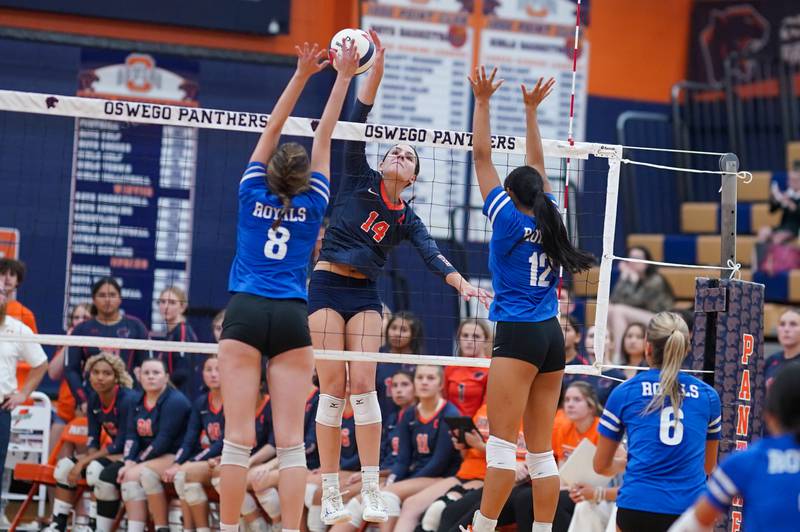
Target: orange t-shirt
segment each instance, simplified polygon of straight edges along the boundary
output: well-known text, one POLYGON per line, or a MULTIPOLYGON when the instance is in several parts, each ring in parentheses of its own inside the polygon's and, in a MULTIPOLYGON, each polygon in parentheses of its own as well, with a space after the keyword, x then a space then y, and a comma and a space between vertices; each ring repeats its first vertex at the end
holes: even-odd
MULTIPOLYGON (((485 452, 477 450, 471 447, 466 450, 461 466, 455 476, 461 480, 485 479, 486 471, 486 461, 485 452)), ((489 439, 489 425, 487 413, 487 404, 482 404, 473 417, 474 424, 485 441, 489 439)), ((527 450, 522 430, 520 429, 517 442, 517 462, 524 461, 527 450)))
POLYGON ((488 372, 487 368, 450 366, 445 368, 443 392, 444 398, 455 405, 464 416, 473 416, 484 402, 488 378, 488 372))
MULTIPOLYGON (((6 315, 7 315, 19 320, 31 329, 34 334, 38 333, 35 316, 29 309, 16 300, 12 300, 7 302, 6 315)), ((18 388, 22 388, 30 370, 30 365, 26 362, 18 362, 17 367, 17 384, 18 388)))
POLYGON ((557 423, 554 428, 552 439, 552 445, 556 460, 559 464, 569 456, 569 455, 585 437, 596 445, 599 437, 598 431, 599 417, 595 416, 592 424, 586 432, 582 433, 579 432, 576 425, 564 416, 565 422, 557 423))

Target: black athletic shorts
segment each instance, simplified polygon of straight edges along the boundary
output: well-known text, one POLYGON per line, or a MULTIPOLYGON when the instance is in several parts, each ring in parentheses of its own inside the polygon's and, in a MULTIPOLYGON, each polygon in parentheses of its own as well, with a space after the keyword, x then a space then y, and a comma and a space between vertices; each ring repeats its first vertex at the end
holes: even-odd
POLYGON ((666 514, 619 508, 617 509, 616 524, 622 532, 637 532, 641 531, 654 532, 667 532, 671 526, 680 516, 675 514, 666 514))
POLYGON ((221 339, 231 339, 243 342, 259 350, 266 358, 271 358, 291 349, 306 347, 312 345, 308 322, 308 311, 306 302, 299 299, 272 299, 245 293, 235 293, 231 299, 226 309, 221 339))
POLYGON ((541 322, 497 322, 492 356, 518 359, 532 364, 538 368, 540 373, 545 373, 563 370, 565 366, 565 349, 564 336, 558 318, 554 317, 541 322))

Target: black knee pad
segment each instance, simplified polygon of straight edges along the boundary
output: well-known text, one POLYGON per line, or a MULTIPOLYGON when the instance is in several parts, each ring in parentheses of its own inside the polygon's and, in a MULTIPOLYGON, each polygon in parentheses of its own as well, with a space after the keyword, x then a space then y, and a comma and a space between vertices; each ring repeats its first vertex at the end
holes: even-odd
POLYGON ((120 501, 103 501, 97 500, 97 515, 110 519, 115 519, 117 515, 120 505, 120 501))

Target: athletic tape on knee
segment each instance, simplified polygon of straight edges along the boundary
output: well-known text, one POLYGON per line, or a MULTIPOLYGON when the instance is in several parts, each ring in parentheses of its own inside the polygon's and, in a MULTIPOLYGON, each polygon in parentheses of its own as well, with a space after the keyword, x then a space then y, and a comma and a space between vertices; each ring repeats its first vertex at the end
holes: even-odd
MULTIPOLYGON (((357 498, 353 498, 347 503, 346 508, 351 517, 350 522, 355 528, 360 529, 363 523, 363 505, 357 498)), ((315 513, 319 514, 319 510, 315 513)), ((386 496, 385 492, 383 495, 386 496)))
POLYGON ((372 391, 367 393, 361 394, 351 395, 350 400, 354 413, 355 425, 364 425, 381 423, 382 419, 379 400, 376 391, 372 391))
POLYGON ((516 444, 499 438, 494 436, 490 436, 486 444, 486 457, 487 467, 515 471, 516 469, 516 444))
POLYGON ((241 515, 246 516, 255 512, 259 510, 258 504, 251 494, 246 492, 242 503, 240 511, 241 515))
POLYGON ((256 493, 257 499, 261 506, 270 518, 274 520, 276 517, 280 516, 281 509, 279 496, 277 491, 274 487, 269 489, 256 493))
POLYGON ((307 468, 306 462, 305 447, 304 443, 298 443, 300 444, 285 448, 276 448, 278 462, 279 466, 279 470, 290 468, 307 468))
POLYGON ((552 451, 548 451, 541 453, 527 453, 525 460, 529 475, 532 480, 559 475, 557 464, 552 451))
POLYGON ((57 483, 69 488, 74 488, 76 485, 68 480, 68 475, 75 465, 75 461, 69 458, 65 457, 58 460, 54 469, 53 476, 57 483))
POLYGON ((335 397, 327 394, 320 394, 315 421, 322 425, 334 428, 340 428, 342 423, 342 418, 345 406, 344 399, 335 397))
POLYGON ((387 514, 391 517, 396 517, 400 515, 401 511, 401 501, 400 497, 396 493, 385 491, 380 494, 382 495, 387 507, 387 514))
POLYGON ((120 493, 116 485, 98 478, 94 484, 93 491, 95 498, 99 501, 112 502, 120 500, 120 493))
POLYGON ((319 487, 316 483, 308 483, 305 488, 304 499, 304 504, 309 510, 313 504, 313 498, 319 487))
POLYGON ((140 483, 144 491, 148 495, 157 495, 164 492, 164 488, 159 474, 148 467, 143 467, 140 473, 140 483))
POLYGON ((142 501, 146 500, 146 493, 138 481, 127 481, 122 483, 121 488, 122 500, 126 502, 135 501, 142 501))
POLYGON ((186 475, 185 471, 178 471, 175 475, 173 481, 174 488, 178 498, 185 501, 185 493, 186 475))
POLYGON ((205 489, 201 483, 193 482, 186 482, 184 486, 184 492, 185 502, 190 506, 197 506, 205 503, 208 499, 205 489))
POLYGON ((86 468, 86 481, 88 485, 94 487, 100 478, 100 474, 105 467, 99 462, 93 459, 86 468))
POLYGON ((424 531, 430 531, 430 532, 438 530, 441 521, 441 517, 446 506, 445 500, 437 499, 427 509, 424 513, 421 522, 421 526, 424 531))
POLYGON ((252 447, 235 443, 225 439, 223 441, 223 448, 220 461, 220 465, 231 465, 247 469, 249 466, 249 460, 251 453, 252 447))

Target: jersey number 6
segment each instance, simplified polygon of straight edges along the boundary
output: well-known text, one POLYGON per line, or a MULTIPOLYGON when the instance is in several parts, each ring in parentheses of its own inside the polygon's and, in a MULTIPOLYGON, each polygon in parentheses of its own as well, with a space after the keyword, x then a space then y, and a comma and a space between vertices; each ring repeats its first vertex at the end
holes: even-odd
POLYGON ((660 441, 666 445, 672 446, 679 445, 682 441, 684 429, 682 421, 684 415, 680 407, 677 411, 677 417, 673 406, 665 407, 661 410, 659 434, 660 441))
POLYGON ((267 234, 268 238, 264 246, 264 255, 268 258, 276 260, 282 260, 286 256, 288 248, 287 243, 290 238, 290 231, 284 227, 280 226, 276 229, 272 229, 270 228, 267 234))
POLYGON ((366 232, 372 230, 374 234, 372 238, 377 242, 381 242, 385 236, 389 226, 388 222, 381 221, 374 223, 379 214, 375 211, 371 211, 367 219, 361 225, 361 229, 366 232))

